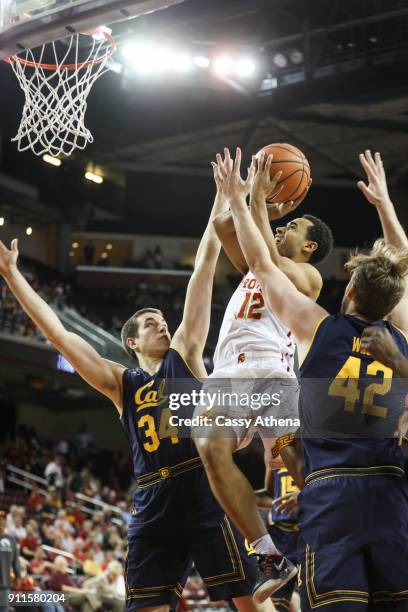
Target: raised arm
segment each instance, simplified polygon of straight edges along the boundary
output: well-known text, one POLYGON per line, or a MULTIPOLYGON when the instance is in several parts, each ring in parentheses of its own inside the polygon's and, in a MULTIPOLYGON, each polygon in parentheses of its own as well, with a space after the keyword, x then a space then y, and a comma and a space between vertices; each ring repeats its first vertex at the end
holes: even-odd
POLYGON ((371 151, 366 150, 365 154, 360 154, 359 159, 362 166, 367 176, 368 185, 361 181, 356 184, 365 196, 368 202, 376 208, 381 224, 386 243, 390 244, 397 247, 408 247, 408 238, 402 226, 399 221, 393 204, 389 195, 386 176, 380 153, 376 152, 373 159, 371 151))
MULTIPOLYGON (((282 173, 278 172, 271 179, 271 166, 273 159, 272 155, 267 156, 263 150, 257 161, 258 168, 251 193, 251 214, 268 248, 271 260, 294 284, 298 290, 314 300, 318 298, 322 284, 320 274, 311 264, 295 262, 287 257, 280 255, 270 223, 271 209, 268 214, 267 201, 268 195, 273 193, 282 173)), ((279 213, 279 218, 295 210, 306 196, 307 191, 302 197, 295 201, 287 202, 283 204, 275 204, 276 209, 279 213)), ((275 200, 279 197, 279 191, 274 197, 275 200)), ((310 188, 311 181, 307 187, 310 188)))
POLYGON ((272 262, 268 248, 252 218, 247 208, 240 184, 240 172, 241 152, 238 148, 233 168, 229 172, 226 181, 225 191, 230 200, 230 204, 239 241, 249 267, 261 285, 267 305, 277 316, 285 324, 292 330, 297 340, 299 351, 301 357, 305 354, 313 336, 314 331, 319 321, 328 314, 324 309, 317 305, 309 298, 298 291, 292 281, 272 262))
MULTIPOLYGON (((267 196, 274 191, 281 174, 279 171, 271 180, 270 173, 263 172, 262 180, 257 180, 252 187, 250 210, 256 224, 269 248, 272 260, 286 273, 301 291, 316 299, 320 289, 320 276, 315 268, 307 264, 296 264, 287 258, 279 255, 270 222, 280 219, 296 209, 303 200, 306 193, 299 199, 282 203, 272 202, 267 202, 267 196)), ((229 210, 214 218, 214 226, 226 254, 236 269, 242 274, 246 274, 249 269, 238 240, 231 211, 229 210)), ((267 158, 263 152, 258 162, 258 168, 261 163, 265 165, 267 158)), ((278 198, 280 189, 274 194, 274 199, 278 198)))
POLYGON ((237 237, 231 210, 228 210, 217 215, 214 219, 214 228, 226 255, 235 268, 244 276, 248 271, 248 266, 237 238, 237 237))
POLYGON ((207 339, 210 323, 213 283, 215 270, 220 251, 221 245, 216 233, 213 222, 217 215, 226 211, 228 206, 228 202, 219 179, 221 167, 232 165, 232 161, 227 150, 224 162, 217 154, 217 164, 213 164, 214 176, 217 186, 217 191, 214 203, 207 226, 199 245, 196 256, 194 270, 188 285, 182 321, 173 338, 172 347, 177 349, 185 357, 195 373, 202 377, 206 375, 202 361, 202 353, 207 339))
POLYGON ((54 347, 65 356, 79 374, 86 382, 112 400, 120 413, 122 409, 121 405, 122 397, 122 376, 125 366, 104 359, 95 351, 93 347, 77 334, 67 331, 58 317, 50 307, 32 288, 18 269, 17 265, 18 253, 17 239, 11 243, 11 250, 7 249, 4 244, 0 241, 0 273, 23 309, 54 347))
MULTIPOLYGON (((368 185, 361 181, 356 184, 365 196, 368 202, 376 208, 381 224, 386 243, 398 247, 408 247, 408 238, 398 218, 393 204, 389 196, 386 176, 380 153, 376 152, 374 158, 370 151, 366 149, 365 154, 360 154, 359 158, 362 166, 367 176, 368 185)), ((404 296, 388 318, 393 324, 399 328, 406 334, 408 334, 408 283, 407 285, 404 296)))

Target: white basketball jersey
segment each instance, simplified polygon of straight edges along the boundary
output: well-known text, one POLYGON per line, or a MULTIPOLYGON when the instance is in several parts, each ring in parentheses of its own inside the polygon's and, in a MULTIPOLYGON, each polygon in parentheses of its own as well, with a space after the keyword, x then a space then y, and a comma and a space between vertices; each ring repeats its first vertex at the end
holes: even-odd
POLYGON ((236 363, 261 359, 270 362, 273 369, 287 376, 294 376, 294 362, 295 344, 293 336, 290 330, 280 322, 278 318, 266 307, 260 286, 253 274, 249 272, 242 280, 230 300, 224 315, 214 356, 214 372, 230 368, 236 363))

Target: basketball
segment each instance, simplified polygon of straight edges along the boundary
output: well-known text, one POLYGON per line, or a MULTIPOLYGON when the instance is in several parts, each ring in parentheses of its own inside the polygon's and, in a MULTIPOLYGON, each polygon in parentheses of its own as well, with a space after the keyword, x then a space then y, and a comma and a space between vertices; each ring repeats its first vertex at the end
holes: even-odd
POLYGON ((268 155, 273 155, 271 167, 271 178, 279 171, 283 171, 281 177, 271 196, 284 184, 284 188, 278 197, 279 202, 283 202, 304 197, 310 180, 311 174, 309 162, 301 150, 294 146, 286 143, 276 143, 265 146, 257 154, 257 158, 263 150, 268 155))

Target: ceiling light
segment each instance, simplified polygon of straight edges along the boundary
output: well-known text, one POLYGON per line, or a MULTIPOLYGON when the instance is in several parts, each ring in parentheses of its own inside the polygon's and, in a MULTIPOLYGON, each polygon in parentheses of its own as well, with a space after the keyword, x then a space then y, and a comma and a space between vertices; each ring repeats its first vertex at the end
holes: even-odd
POLYGON ((210 61, 207 57, 203 56, 197 56, 193 58, 193 62, 198 66, 202 68, 206 68, 209 67, 210 63, 210 61))
POLYGON ((140 73, 148 73, 161 71, 171 67, 172 61, 172 54, 166 49, 160 47, 156 48, 151 46, 129 43, 122 48, 122 53, 134 70, 140 73))
POLYGON ((99 184, 103 183, 103 179, 104 180, 102 176, 95 174, 92 172, 88 171, 85 173, 85 177, 86 179, 96 183, 99 184))
POLYGON ((171 63, 175 70, 182 72, 186 72, 190 69, 192 65, 192 61, 190 57, 186 54, 174 54, 172 57, 171 63))
POLYGON ((236 72, 238 76, 245 77, 250 76, 255 72, 255 68, 256 68, 255 64, 251 59, 247 58, 241 58, 236 64, 236 72))
POLYGON ((58 167, 61 166, 62 162, 61 160, 48 154, 44 154, 42 158, 46 163, 53 165, 58 167))
POLYGON ((287 66, 288 62, 286 56, 281 53, 277 53, 274 57, 273 60, 274 64, 279 68, 284 68, 287 66))
POLYGON ((31 235, 33 231, 32 226, 31 228, 30 226, 26 228, 26 234, 30 236, 31 235))
POLYGON ((221 75, 225 75, 231 72, 233 68, 233 62, 231 58, 227 56, 221 56, 217 58, 216 58, 214 62, 214 68, 217 73, 221 75))
POLYGON ((302 63, 304 58, 304 57, 303 53, 299 50, 295 49, 290 54, 290 59, 293 64, 298 65, 302 63))

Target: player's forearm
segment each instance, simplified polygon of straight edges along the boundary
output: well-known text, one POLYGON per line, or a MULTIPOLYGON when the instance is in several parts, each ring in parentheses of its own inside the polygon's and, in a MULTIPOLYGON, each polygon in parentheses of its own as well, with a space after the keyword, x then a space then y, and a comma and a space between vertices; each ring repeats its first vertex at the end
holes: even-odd
POLYGON ((266 201, 255 198, 251 201, 250 211, 256 225, 260 231, 265 242, 268 248, 271 259, 276 265, 279 265, 281 259, 272 230, 269 219, 266 205, 266 201))
POLYGON ((214 269, 216 265, 220 252, 221 244, 214 227, 214 219, 222 213, 226 212, 228 208, 228 201, 218 192, 217 192, 207 226, 199 245, 196 256, 195 263, 195 270, 201 266, 214 269))
POLYGON ((234 222, 239 242, 248 265, 252 272, 256 275, 256 270, 262 267, 264 261, 270 264, 271 260, 268 248, 259 229, 254 222, 250 212, 243 197, 237 197, 231 204, 234 222))
POLYGON ((408 238, 397 216, 393 203, 389 199, 378 206, 377 209, 386 243, 398 247, 408 247, 408 238))
POLYGON ((65 329, 57 316, 47 303, 36 293, 15 265, 4 278, 8 286, 23 309, 26 313, 42 332, 52 343, 65 329))
POLYGON ((408 360, 401 354, 394 359, 392 365, 392 369, 395 376, 401 379, 404 386, 408 387, 408 360))

